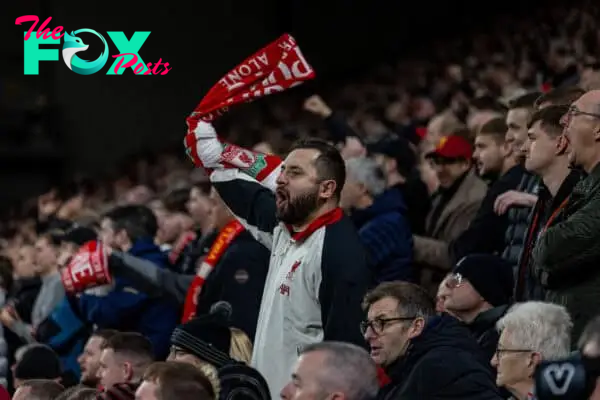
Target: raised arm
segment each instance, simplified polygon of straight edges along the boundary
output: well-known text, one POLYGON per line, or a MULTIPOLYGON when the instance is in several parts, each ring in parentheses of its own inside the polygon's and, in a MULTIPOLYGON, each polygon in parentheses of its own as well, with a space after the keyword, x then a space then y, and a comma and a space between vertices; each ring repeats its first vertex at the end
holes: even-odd
POLYGON ((127 279, 140 291, 151 297, 165 297, 180 305, 184 303, 187 291, 193 279, 193 276, 178 274, 167 269, 159 268, 150 261, 136 257, 126 253, 116 251, 111 253, 109 260, 109 266, 111 273, 118 277, 127 279))
POLYGON ((276 184, 276 180, 281 168, 281 159, 275 156, 255 153, 232 144, 223 143, 217 138, 216 133, 212 126, 208 123, 200 122, 194 131, 186 135, 185 144, 187 153, 197 166, 207 168, 210 174, 210 179, 216 189, 223 200, 238 219, 258 241, 270 249, 272 242, 272 231, 277 226, 276 209, 274 192, 276 184))

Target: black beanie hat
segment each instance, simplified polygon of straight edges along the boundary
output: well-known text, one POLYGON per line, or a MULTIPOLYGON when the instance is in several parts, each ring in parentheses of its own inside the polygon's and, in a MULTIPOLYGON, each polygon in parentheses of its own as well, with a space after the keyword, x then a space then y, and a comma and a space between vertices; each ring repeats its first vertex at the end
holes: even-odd
POLYGON ((219 396, 220 400, 271 400, 269 387, 265 379, 257 370, 242 363, 237 363, 225 366, 219 370, 219 379, 221 388, 219 396))
POLYGON ((511 264, 498 256, 486 254, 475 254, 466 256, 459 261, 454 268, 453 273, 459 274, 470 283, 477 292, 489 303, 495 307, 508 304, 511 302, 514 284, 513 269, 511 264))
POLYGON ((218 369, 234 361, 229 357, 231 342, 231 332, 229 322, 229 318, 231 314, 231 308, 226 302, 227 306, 214 308, 210 314, 199 316, 176 328, 171 337, 171 344, 180 348, 211 364, 218 369))
POLYGON ((35 345, 25 350, 20 359, 15 366, 14 377, 21 380, 40 379, 46 379, 53 380, 61 377, 61 363, 57 354, 50 348, 44 345, 35 345))

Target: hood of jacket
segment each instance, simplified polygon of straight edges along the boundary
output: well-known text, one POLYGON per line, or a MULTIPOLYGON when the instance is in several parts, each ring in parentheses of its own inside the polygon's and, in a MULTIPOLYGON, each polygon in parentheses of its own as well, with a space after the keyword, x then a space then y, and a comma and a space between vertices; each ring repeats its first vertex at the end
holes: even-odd
POLYGON ((354 209, 352 212, 352 219, 358 228, 378 216, 394 212, 405 214, 407 209, 404 199, 401 192, 395 188, 390 188, 374 198, 373 204, 364 209, 354 209))
POLYGON ((161 250, 159 246, 154 243, 153 239, 149 238, 144 238, 136 241, 128 251, 130 255, 150 261, 162 268, 167 266, 169 262, 167 254, 161 250))
POLYGON ((432 317, 426 321, 426 325, 422 333, 411 341, 404 357, 392 364, 386 371, 393 381, 397 382, 402 380, 403 375, 409 373, 421 358, 430 352, 442 347, 463 350, 473 355, 477 354, 481 351, 466 325, 449 315, 443 314, 444 315, 432 317))
POLYGON ((501 306, 495 307, 488 310, 480 313, 469 325, 470 330, 477 336, 482 333, 491 329, 495 329, 495 326, 497 322, 507 311, 509 307, 508 305, 503 305, 501 306))

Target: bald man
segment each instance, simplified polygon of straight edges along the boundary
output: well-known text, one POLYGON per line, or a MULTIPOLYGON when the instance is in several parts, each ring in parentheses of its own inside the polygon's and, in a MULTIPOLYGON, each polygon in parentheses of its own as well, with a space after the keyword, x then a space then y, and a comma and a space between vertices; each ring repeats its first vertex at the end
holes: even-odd
POLYGON ((533 269, 545 290, 546 300, 566 306, 572 317, 574 325, 572 342, 576 343, 587 321, 592 318, 600 307, 600 133, 600 89, 586 93, 573 103, 562 119, 564 140, 568 143, 567 151, 569 163, 574 168, 581 168, 588 176, 577 184, 568 199, 559 206, 542 229, 533 252, 533 269))

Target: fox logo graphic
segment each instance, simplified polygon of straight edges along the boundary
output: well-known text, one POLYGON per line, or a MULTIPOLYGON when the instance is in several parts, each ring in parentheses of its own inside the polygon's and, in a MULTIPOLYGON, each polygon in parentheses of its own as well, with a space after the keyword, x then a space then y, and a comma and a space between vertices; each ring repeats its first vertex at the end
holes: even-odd
POLYGON ((65 64, 73 71, 82 75, 89 75, 97 72, 104 67, 108 59, 108 45, 104 37, 95 31, 90 29, 80 29, 70 34, 65 32, 62 54, 65 64), (104 45, 104 49, 100 56, 92 62, 83 60, 75 54, 86 50, 90 47, 83 42, 82 39, 76 36, 78 33, 92 33, 101 39, 104 45))

